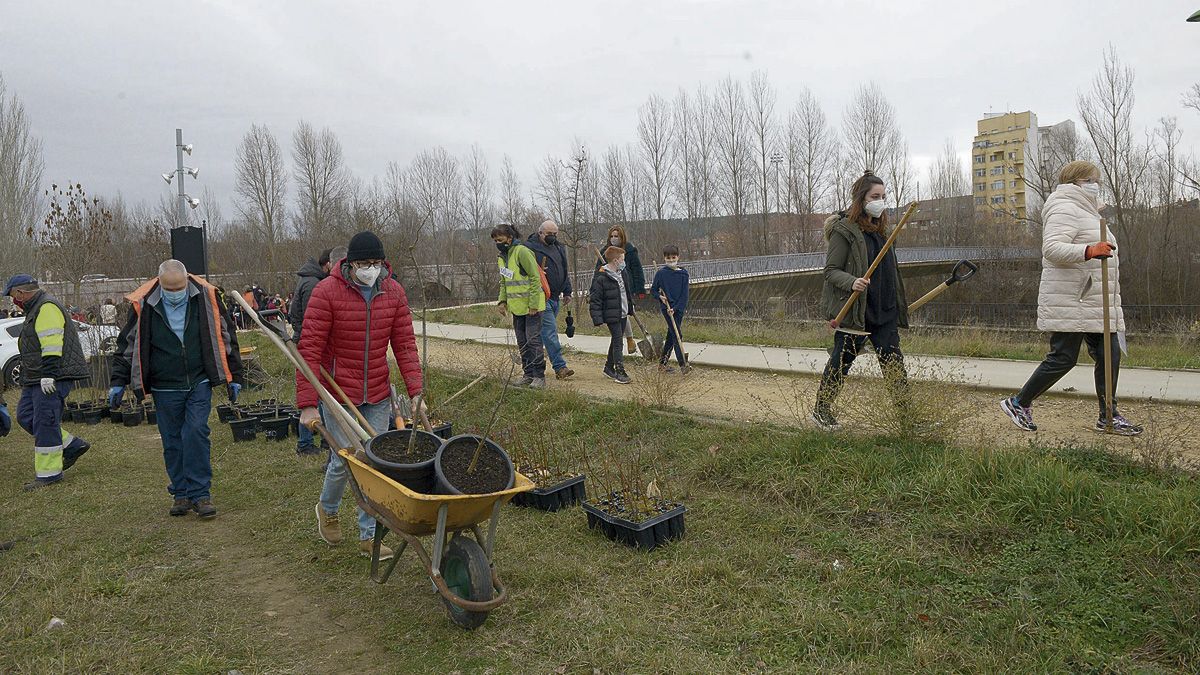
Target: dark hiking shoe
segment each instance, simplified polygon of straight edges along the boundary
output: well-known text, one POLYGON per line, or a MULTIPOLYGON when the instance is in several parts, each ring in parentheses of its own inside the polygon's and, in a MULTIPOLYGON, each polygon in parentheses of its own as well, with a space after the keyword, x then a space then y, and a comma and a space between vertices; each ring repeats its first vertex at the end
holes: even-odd
POLYGON ((610 379, 616 380, 617 376, 617 371, 611 368, 606 367, 603 371, 603 374, 610 379))
POLYGON ((692 372, 693 368, 688 364, 683 364, 680 369, 681 374, 686 375, 692 372))
POLYGON ((535 379, 527 376, 522 376, 511 380, 511 386, 518 387, 526 387, 530 385, 535 379))
POLYGON ((313 456, 323 452, 322 450, 313 445, 303 446, 297 447, 296 452, 298 456, 313 456))
POLYGON ((1036 431, 1038 427, 1034 423, 1031 408, 1021 407, 1015 396, 1001 400, 1001 408, 1017 427, 1023 430, 1030 431, 1036 431))
POLYGON ((556 379, 563 380, 567 379, 573 376, 576 373, 568 367, 563 367, 555 371, 555 375, 556 379))
POLYGON ((78 459, 90 449, 90 444, 80 438, 76 437, 64 450, 63 459, 63 469, 66 470, 75 464, 78 459))
POLYGON ((214 518, 217 514, 217 510, 210 498, 205 498, 203 499, 197 500, 193 503, 192 508, 201 519, 209 519, 214 518))
POLYGON ((183 498, 176 498, 174 501, 172 506, 169 511, 169 516, 178 517, 186 515, 192 508, 193 504, 191 500, 183 498))
POLYGON ((676 372, 676 369, 664 363, 659 363, 658 370, 663 373, 672 374, 676 372))
POLYGON ((616 370, 613 377, 614 381, 620 384, 629 384, 631 381, 631 379, 622 367, 616 370))
POLYGON ((63 478, 63 474, 61 472, 54 476, 41 478, 37 478, 23 485, 23 490, 27 492, 33 491, 41 488, 61 482, 63 478))
POLYGON ((816 425, 825 430, 833 431, 841 429, 840 425, 834 416, 831 409, 827 406, 817 406, 811 414, 811 418, 816 425))
MULTIPOLYGON (((1125 436, 1137 436, 1143 432, 1143 427, 1132 423, 1118 413, 1114 416, 1112 430, 1114 434, 1125 436)), ((1098 417, 1095 426, 1095 431, 1099 433, 1107 433, 1107 428, 1105 417, 1098 417)))

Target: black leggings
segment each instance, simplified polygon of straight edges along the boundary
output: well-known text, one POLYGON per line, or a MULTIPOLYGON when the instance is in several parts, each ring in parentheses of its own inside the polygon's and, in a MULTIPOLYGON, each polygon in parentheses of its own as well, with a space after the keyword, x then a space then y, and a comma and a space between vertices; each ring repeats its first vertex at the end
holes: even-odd
MULTIPOLYGON (((1035 399, 1044 393, 1076 365, 1082 343, 1086 342, 1089 355, 1095 361, 1094 378, 1100 414, 1103 418, 1105 409, 1104 398, 1104 359, 1101 349, 1103 335, 1099 333, 1053 332, 1050 338, 1051 350, 1035 370, 1017 396, 1019 404, 1024 407, 1030 407, 1035 399)), ((1117 402, 1116 390, 1121 356, 1117 335, 1114 333, 1110 335, 1110 348, 1112 356, 1113 386, 1113 409, 1116 410, 1117 402)))
POLYGON ((835 332, 834 344, 830 352, 830 358, 824 369, 817 395, 816 404, 818 408, 828 408, 836 399, 854 361, 869 338, 878 357, 884 376, 884 381, 897 405, 908 405, 908 381, 900 346, 898 327, 895 321, 883 326, 872 327, 868 335, 857 335, 839 331, 835 332))
POLYGON ((606 325, 610 332, 610 343, 605 367, 608 371, 623 368, 623 338, 625 321, 606 323, 606 325))

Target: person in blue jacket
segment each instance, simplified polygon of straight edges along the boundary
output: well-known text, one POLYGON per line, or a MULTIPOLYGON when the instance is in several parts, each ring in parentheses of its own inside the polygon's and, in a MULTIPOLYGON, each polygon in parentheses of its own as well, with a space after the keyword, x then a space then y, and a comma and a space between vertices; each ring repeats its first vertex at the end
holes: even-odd
POLYGON ((684 355, 681 342, 682 325, 689 298, 689 273, 679 265, 679 248, 674 245, 666 245, 663 250, 664 265, 656 272, 650 291, 655 300, 659 302, 666 328, 666 335, 660 360, 660 369, 669 372, 675 371, 667 363, 673 350, 682 373, 687 374, 691 369, 684 355))

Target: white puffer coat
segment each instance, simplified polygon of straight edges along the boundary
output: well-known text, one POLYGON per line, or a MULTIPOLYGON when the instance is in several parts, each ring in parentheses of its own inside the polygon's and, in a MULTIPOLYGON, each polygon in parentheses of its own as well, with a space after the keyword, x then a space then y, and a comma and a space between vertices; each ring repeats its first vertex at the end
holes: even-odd
MULTIPOLYGON (((1044 223, 1042 271, 1039 289, 1037 326, 1040 331, 1095 333, 1103 332, 1103 296, 1101 278, 1101 263, 1099 259, 1085 260, 1085 247, 1099 241, 1101 217, 1090 195, 1082 188, 1074 184, 1061 184, 1046 200, 1042 213, 1044 223)), ((1125 331, 1120 294, 1118 249, 1109 260, 1110 316, 1110 331, 1125 331)), ((1107 242, 1117 245, 1112 233, 1107 231, 1107 242)))

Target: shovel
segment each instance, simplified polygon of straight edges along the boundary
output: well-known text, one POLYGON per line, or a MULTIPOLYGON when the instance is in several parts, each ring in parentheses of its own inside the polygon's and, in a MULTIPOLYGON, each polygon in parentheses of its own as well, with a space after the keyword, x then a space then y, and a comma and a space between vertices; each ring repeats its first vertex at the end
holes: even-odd
POLYGON ((926 304, 947 290, 953 284, 967 280, 978 271, 978 266, 967 260, 960 260, 954 267, 949 278, 941 284, 928 292, 909 306, 908 310, 910 313, 926 304))
POLYGON ((641 354, 648 360, 657 361, 661 352, 661 343, 654 338, 652 334, 647 331, 636 314, 631 314, 630 317, 633 318, 638 327, 645 336, 642 340, 637 341, 637 346, 641 354))

